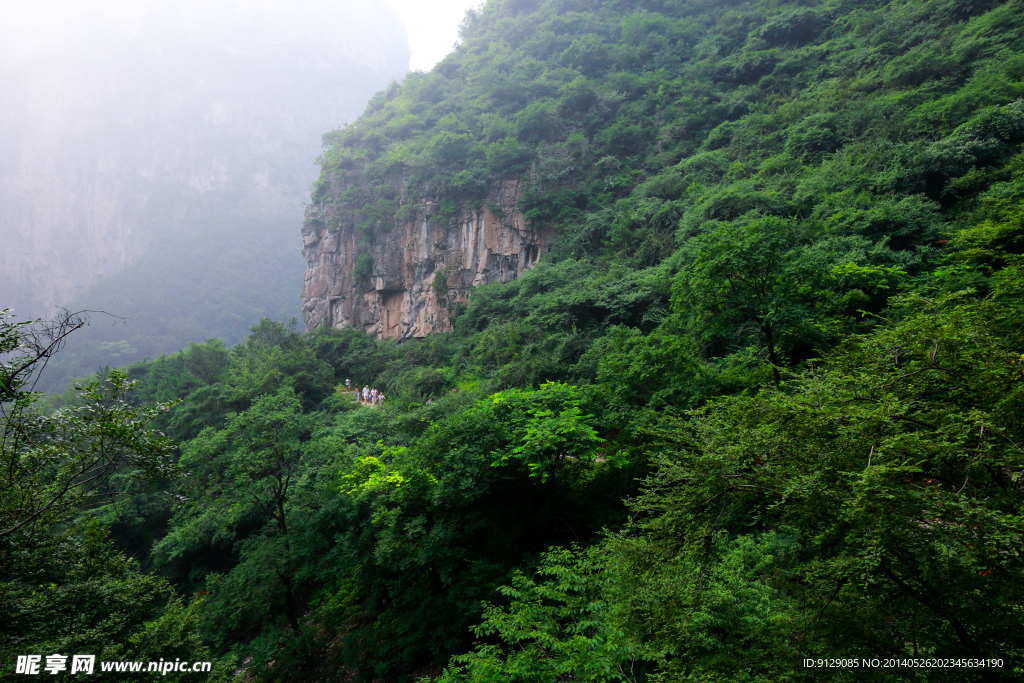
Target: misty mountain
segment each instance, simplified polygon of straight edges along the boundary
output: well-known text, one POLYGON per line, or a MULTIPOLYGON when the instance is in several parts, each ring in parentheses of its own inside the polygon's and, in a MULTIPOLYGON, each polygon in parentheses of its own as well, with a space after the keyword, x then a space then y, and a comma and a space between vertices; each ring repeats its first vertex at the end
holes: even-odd
POLYGON ((73 6, 60 3, 6 4, 0 13, 0 278, 3 306, 13 306, 20 318, 52 315, 56 306, 106 311, 121 318, 95 317, 89 332, 78 337, 52 380, 170 350, 214 335, 234 342, 260 317, 287 318, 298 314, 303 262, 298 228, 323 133, 358 115, 370 95, 406 71, 409 53, 404 29, 397 16, 382 2, 353 3, 175 2, 162 1, 73 6), (115 328, 103 320, 126 322, 115 328))

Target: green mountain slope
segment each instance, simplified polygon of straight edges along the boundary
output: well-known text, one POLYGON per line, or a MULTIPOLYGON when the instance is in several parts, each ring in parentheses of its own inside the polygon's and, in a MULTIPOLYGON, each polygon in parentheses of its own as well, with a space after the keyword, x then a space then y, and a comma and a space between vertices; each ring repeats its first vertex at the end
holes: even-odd
POLYGON ((968 681, 1017 680, 1024 671, 1024 476, 1024 274, 1024 6, 1019 2, 781 2, 498 0, 467 16, 461 46, 430 74, 415 74, 378 95, 355 124, 329 135, 313 200, 348 207, 368 249, 390 219, 417 197, 433 197, 453 221, 501 178, 519 178, 529 220, 554 226, 559 239, 550 253, 515 281, 478 288, 455 312, 453 331, 400 344, 378 341, 352 329, 300 333, 265 319, 234 350, 214 341, 128 368, 141 402, 185 398, 156 424, 181 442, 180 474, 156 492, 113 486, 114 504, 93 512, 118 544, 201 602, 179 630, 214 651, 222 670, 265 681, 968 681), (384 390, 384 405, 356 404, 346 382, 384 390))
MULTIPOLYGON (((757 358, 786 366, 827 350, 841 334, 861 329, 898 287, 933 269, 941 259, 940 242, 952 230, 975 223, 991 186, 1011 179, 1022 137, 1022 24, 1017 3, 938 2, 724 3, 498 3, 466 17, 463 45, 429 74, 414 76, 376 96, 360 120, 329 137, 314 201, 332 200, 354 211, 367 249, 386 220, 420 197, 434 197, 449 215, 482 202, 490 185, 507 176, 527 182, 522 208, 533 223, 556 227, 559 235, 549 276, 567 287, 557 298, 573 298, 572 314, 543 319, 543 305, 523 308, 548 332, 566 333, 619 322, 649 328, 668 307, 668 279, 681 269, 689 273, 675 288, 682 297, 693 287, 702 291, 687 307, 708 357, 734 358, 746 368, 757 358), (705 287, 707 274, 724 271, 766 279, 759 287, 705 287), (573 260, 592 273, 582 289, 573 260), (608 289, 633 277, 645 285, 608 289)), ((462 323, 478 327, 501 311, 471 313, 462 323)))

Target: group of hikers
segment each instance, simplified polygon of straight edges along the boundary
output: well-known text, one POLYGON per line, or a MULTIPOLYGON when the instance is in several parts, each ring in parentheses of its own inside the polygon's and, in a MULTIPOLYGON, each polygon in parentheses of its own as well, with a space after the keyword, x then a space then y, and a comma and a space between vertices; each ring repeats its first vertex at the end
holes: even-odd
POLYGON ((347 391, 352 390, 355 396, 354 400, 357 402, 369 403, 371 405, 382 405, 385 399, 385 395, 383 391, 379 391, 375 388, 371 388, 367 385, 360 390, 357 383, 353 389, 351 381, 348 377, 345 381, 345 386, 347 391))

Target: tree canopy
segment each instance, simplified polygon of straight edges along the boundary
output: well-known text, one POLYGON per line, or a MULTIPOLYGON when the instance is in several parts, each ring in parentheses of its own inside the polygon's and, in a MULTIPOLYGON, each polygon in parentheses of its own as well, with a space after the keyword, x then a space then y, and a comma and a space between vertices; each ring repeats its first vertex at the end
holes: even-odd
MULTIPOLYGON (((100 572, 179 594, 144 632, 177 618, 231 677, 264 681, 903 681, 1017 680, 1024 666, 1022 587, 1024 428, 1024 152, 1024 8, 1018 0, 750 0, 492 0, 465 18, 460 46, 430 73, 415 73, 378 94, 352 126, 327 134, 313 201, 337 203, 369 244, 411 197, 433 196, 440 221, 485 201, 490 183, 517 178, 528 219, 558 232, 554 250, 515 281, 478 287, 453 311, 454 329, 421 340, 377 341, 353 329, 300 332, 265 319, 234 349, 214 340, 100 376, 83 400, 118 395, 117 416, 143 415, 180 444, 167 471, 135 470, 109 484, 109 505, 77 503, 61 534, 83 528, 127 569, 100 572), (384 405, 358 402, 344 380, 385 391, 384 405), (181 398, 160 415, 138 406, 181 398), (857 661, 858 666, 808 667, 806 661, 857 661), (904 662, 884 669, 858 664, 877 659, 904 662), (133 404, 115 392, 135 380, 133 404)), ((71 420, 74 397, 54 396, 41 420, 71 420)), ((53 585, 76 586, 69 569, 53 585)))

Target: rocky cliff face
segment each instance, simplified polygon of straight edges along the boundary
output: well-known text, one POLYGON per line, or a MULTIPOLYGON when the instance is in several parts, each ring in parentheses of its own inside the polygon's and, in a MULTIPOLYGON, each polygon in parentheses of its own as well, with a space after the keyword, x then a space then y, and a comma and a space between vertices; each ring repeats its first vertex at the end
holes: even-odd
POLYGON ((376 234, 376 241, 370 248, 360 247, 360 235, 352 220, 345 221, 346 206, 325 203, 313 204, 307 210, 303 228, 304 252, 307 264, 302 302, 307 331, 325 325, 337 328, 354 327, 385 339, 406 339, 451 329, 451 306, 468 298, 470 287, 514 279, 538 260, 550 242, 551 234, 529 226, 518 206, 519 187, 516 180, 498 182, 482 209, 464 212, 457 222, 438 218, 433 201, 417 202, 413 219, 397 219, 376 234))

